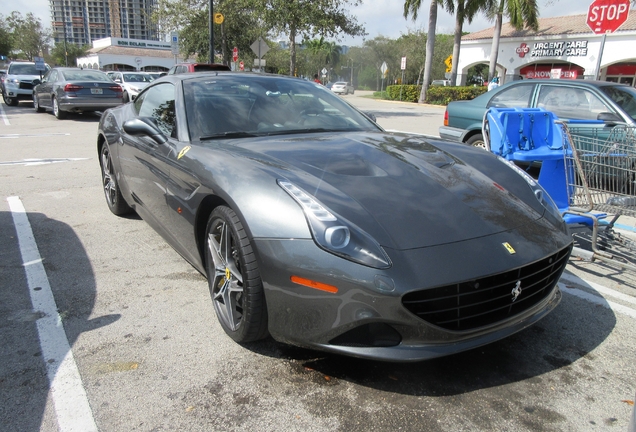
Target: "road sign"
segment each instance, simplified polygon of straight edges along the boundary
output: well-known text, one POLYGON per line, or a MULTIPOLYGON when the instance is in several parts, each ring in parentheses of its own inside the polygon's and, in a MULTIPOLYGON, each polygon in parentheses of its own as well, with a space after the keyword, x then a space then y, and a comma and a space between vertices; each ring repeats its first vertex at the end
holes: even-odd
POLYGON ((234 47, 232 53, 232 58, 234 62, 238 61, 238 48, 236 47, 234 47))
POLYGON ((618 29, 628 18, 630 4, 630 0, 594 0, 589 6, 586 23, 595 34, 612 33, 618 29))
POLYGON ((253 43, 250 47, 254 53, 255 54, 260 58, 264 55, 269 51, 269 48, 266 42, 264 41, 262 37, 259 37, 258 40, 253 43))
POLYGON ((452 55, 449 55, 444 61, 445 65, 447 66, 446 71, 447 72, 451 72, 452 68, 452 55))
POLYGON ((178 55, 179 51, 178 40, 178 36, 177 32, 172 32, 171 35, 171 51, 173 55, 178 55))
POLYGON ((405 70, 406 68, 406 62, 407 58, 406 57, 402 57, 401 60, 401 70, 405 70))
POLYGON ((388 72, 388 67, 386 63, 387 62, 383 62, 383 64, 381 66, 380 70, 383 76, 386 76, 388 72))
POLYGON ((239 64, 240 71, 244 71, 244 63, 242 60, 239 64))
POLYGON ((220 13, 215 13, 213 18, 214 22, 214 23, 218 24, 222 24, 224 21, 224 16, 220 13))
POLYGON ((34 57, 35 67, 37 71, 45 71, 46 69, 45 63, 43 57, 34 57))

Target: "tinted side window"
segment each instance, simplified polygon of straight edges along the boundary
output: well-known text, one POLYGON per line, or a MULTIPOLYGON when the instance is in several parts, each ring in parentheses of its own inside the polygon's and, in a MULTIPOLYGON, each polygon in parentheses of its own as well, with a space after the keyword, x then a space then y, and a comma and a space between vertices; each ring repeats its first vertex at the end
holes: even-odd
POLYGON ((586 89, 564 86, 542 85, 537 100, 537 106, 553 112, 560 118, 571 119, 596 120, 600 112, 615 112, 611 108, 606 105, 602 100, 590 91, 586 89))
POLYGON ((523 84, 521 85, 511 86, 497 93, 490 101, 487 106, 488 107, 500 108, 504 107, 516 107, 525 108, 529 107, 530 99, 535 84, 523 84))
POLYGON ((169 83, 164 83, 153 87, 144 92, 142 96, 135 101, 135 108, 140 116, 145 117, 150 117, 154 118, 158 126, 166 136, 176 136, 175 96, 175 89, 173 84, 169 83))

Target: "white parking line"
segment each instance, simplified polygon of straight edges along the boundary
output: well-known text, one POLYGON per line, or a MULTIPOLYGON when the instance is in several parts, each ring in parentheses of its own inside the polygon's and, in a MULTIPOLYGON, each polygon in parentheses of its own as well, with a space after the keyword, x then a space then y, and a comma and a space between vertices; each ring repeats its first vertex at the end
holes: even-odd
POLYGON ((7 117, 5 112, 2 106, 2 104, 0 104, 0 116, 2 117, 5 124, 5 125, 10 126, 10 123, 8 117, 7 117))
POLYGON ((44 313, 44 317, 36 321, 43 358, 46 367, 59 428, 63 432, 97 432, 97 427, 94 420, 74 357, 68 342, 42 261, 25 209, 19 197, 7 197, 15 226, 33 308, 36 311, 44 313))
POLYGON ((630 307, 613 301, 605 297, 612 297, 627 303, 636 304, 636 298, 630 296, 596 283, 582 279, 576 276, 564 273, 561 278, 558 284, 562 292, 573 295, 590 302, 610 309, 613 311, 630 317, 636 319, 636 310, 630 307), (573 283, 588 287, 601 295, 594 294, 571 285, 573 283))

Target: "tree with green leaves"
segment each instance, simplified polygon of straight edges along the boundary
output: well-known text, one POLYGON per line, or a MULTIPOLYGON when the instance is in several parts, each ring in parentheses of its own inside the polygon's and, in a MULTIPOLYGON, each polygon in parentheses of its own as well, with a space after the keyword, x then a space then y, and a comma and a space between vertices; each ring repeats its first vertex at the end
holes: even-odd
MULTIPOLYGON (((435 37, 438 7, 438 0, 430 0, 428 30, 426 42, 426 52, 425 59, 424 74, 421 92, 418 103, 424 103, 426 99, 426 93, 431 80, 431 72, 434 53, 435 37)), ((405 18, 412 17, 413 21, 417 19, 419 10, 423 0, 405 0, 403 14, 405 18)))
POLYGON ((455 15, 454 42, 452 57, 452 63, 450 79, 451 85, 456 85, 458 70, 458 60, 460 55, 461 43, 461 39, 463 35, 463 26, 464 22, 471 23, 475 15, 481 10, 487 9, 493 0, 455 0, 445 2, 445 9, 450 13, 455 15))
POLYGON ((538 6, 536 0, 490 0, 487 15, 495 20, 495 25, 491 50, 490 62, 488 76, 489 82, 495 76, 503 18, 504 15, 509 18, 511 24, 515 29, 519 30, 525 27, 538 31, 538 6))
POLYGON ((279 33, 285 33, 289 35, 290 58, 290 75, 294 75, 296 71, 296 57, 297 53, 296 38, 300 37, 304 40, 310 39, 318 35, 324 38, 332 38, 344 34, 352 36, 366 35, 364 28, 357 23, 356 19, 350 16, 347 11, 352 7, 360 4, 360 0, 264 0, 266 7, 264 20, 273 31, 279 33))
POLYGON ((10 30, 6 22, 6 18, 0 13, 0 55, 10 56, 9 55, 13 49, 10 30))
POLYGON ((335 68, 340 59, 341 51, 341 47, 334 42, 325 41, 323 37, 319 39, 312 39, 303 43, 304 48, 314 59, 314 70, 310 71, 305 71, 309 76, 319 72, 323 67, 329 70, 335 68))
POLYGON ((29 12, 24 18, 19 11, 13 11, 7 19, 7 24, 11 32, 11 40, 14 51, 17 51, 28 60, 32 61, 34 57, 42 55, 48 48, 48 43, 51 37, 50 30, 45 30, 42 26, 41 20, 29 12))
POLYGON ((75 66, 77 58, 84 57, 90 48, 89 45, 82 46, 71 43, 58 42, 50 52, 51 62, 56 65, 71 66, 75 66))
MULTIPOLYGON (((178 32, 180 48, 182 55, 187 58, 196 54, 198 61, 207 61, 209 57, 209 0, 159 0, 152 19, 163 33, 178 32)), ((217 0, 214 5, 214 13, 220 13, 225 17, 222 24, 213 24, 215 52, 220 51, 224 63, 229 63, 233 47, 238 47, 241 59, 250 61, 255 58, 249 46, 263 33, 263 22, 256 17, 263 16, 263 0, 217 0)))

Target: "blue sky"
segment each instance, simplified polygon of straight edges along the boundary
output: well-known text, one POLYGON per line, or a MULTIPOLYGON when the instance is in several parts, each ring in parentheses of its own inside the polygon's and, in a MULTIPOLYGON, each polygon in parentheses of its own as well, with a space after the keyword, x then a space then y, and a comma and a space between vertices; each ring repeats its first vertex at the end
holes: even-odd
MULTIPOLYGON (((428 2, 424 2, 425 6, 420 12, 420 18, 415 22, 404 19, 402 15, 404 0, 365 0, 362 5, 351 9, 351 14, 357 18, 359 23, 364 25, 368 34, 367 38, 373 38, 379 35, 396 38, 410 30, 425 30, 428 20, 428 2)), ((24 15, 29 12, 40 18, 45 27, 50 27, 50 9, 48 0, 0 0, 0 10, 5 16, 14 10, 18 10, 24 15)), ((549 17, 587 13, 591 0, 538 0, 541 17, 549 17)), ((452 33, 454 26, 454 17, 447 13, 440 10, 438 14, 438 21, 437 32, 442 33, 452 33)), ((464 31, 476 31, 493 26, 484 16, 478 16, 471 25, 464 25, 464 31)), ((338 43, 352 46, 362 44, 363 38, 342 38, 338 43)))

